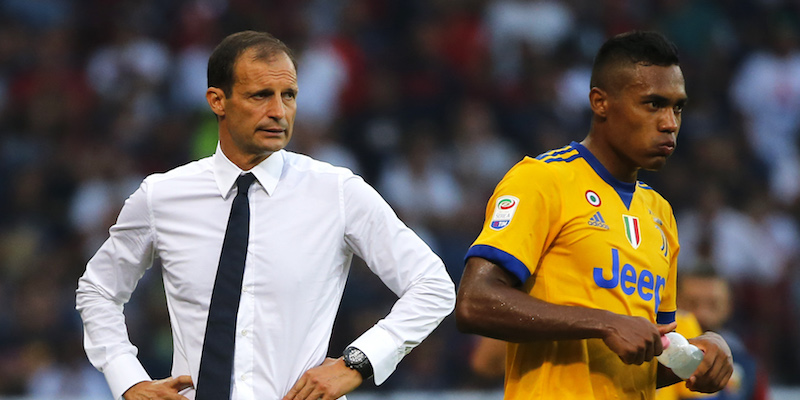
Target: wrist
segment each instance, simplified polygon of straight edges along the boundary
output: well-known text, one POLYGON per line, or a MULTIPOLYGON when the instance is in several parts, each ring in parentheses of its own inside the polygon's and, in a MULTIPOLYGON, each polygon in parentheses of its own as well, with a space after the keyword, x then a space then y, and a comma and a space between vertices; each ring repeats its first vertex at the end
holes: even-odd
POLYGON ((363 380, 367 380, 373 376, 373 368, 365 353, 356 347, 350 346, 343 351, 343 357, 342 355, 345 366, 357 372, 361 375, 363 380))
POLYGON ((594 315, 592 327, 593 333, 593 337, 599 338, 604 340, 609 338, 618 334, 617 324, 615 321, 618 316, 618 314, 602 310, 602 312, 596 315, 594 315))

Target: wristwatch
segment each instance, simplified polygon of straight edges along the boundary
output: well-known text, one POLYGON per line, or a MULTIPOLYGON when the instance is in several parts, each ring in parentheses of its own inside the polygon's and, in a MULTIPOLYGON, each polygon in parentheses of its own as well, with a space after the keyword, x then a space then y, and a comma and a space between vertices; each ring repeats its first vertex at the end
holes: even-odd
POLYGON ((363 379, 366 380, 373 376, 373 368, 369 360, 364 352, 357 348, 349 345, 343 352, 343 359, 346 366, 360 373, 363 379))

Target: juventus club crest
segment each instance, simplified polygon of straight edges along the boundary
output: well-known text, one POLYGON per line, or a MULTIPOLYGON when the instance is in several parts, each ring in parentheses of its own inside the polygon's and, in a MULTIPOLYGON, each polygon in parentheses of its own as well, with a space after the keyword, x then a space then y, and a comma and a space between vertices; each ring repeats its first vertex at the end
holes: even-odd
POLYGON ((641 232, 640 228, 639 219, 636 217, 623 214, 622 216, 623 218, 625 233, 627 239, 634 249, 637 249, 641 243, 641 232))

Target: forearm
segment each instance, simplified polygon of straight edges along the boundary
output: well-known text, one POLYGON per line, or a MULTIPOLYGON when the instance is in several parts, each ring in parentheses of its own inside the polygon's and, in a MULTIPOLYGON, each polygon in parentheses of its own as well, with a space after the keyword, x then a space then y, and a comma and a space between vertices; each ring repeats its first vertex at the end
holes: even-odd
POLYGON ((455 301, 454 294, 454 285, 445 271, 442 264, 440 271, 428 275, 411 285, 393 306, 391 312, 373 327, 351 344, 363 351, 368 357, 373 367, 375 384, 379 385, 393 372, 401 359, 426 338, 453 309, 455 301))
POLYGON ((122 310, 122 304, 104 296, 101 291, 84 277, 79 283, 76 299, 76 308, 80 312, 84 326, 84 345, 87 356, 92 364, 104 374, 115 399, 119 399, 123 392, 138 382, 146 381, 151 379, 136 357, 137 349, 128 341, 128 334, 122 310))
POLYGON ((677 383, 682 382, 682 379, 673 373, 672 370, 657 362, 658 367, 657 370, 657 388, 661 388, 663 387, 670 386, 677 383))
POLYGON ((480 281, 467 275, 481 273, 484 268, 493 268, 488 261, 478 258, 471 258, 458 292, 456 311, 457 326, 462 332, 478 334, 512 342, 522 342, 534 340, 554 340, 596 338, 602 338, 611 328, 607 322, 613 315, 609 311, 573 306, 566 306, 553 304, 534 298, 510 285, 504 278, 498 277, 496 284, 490 283, 487 287, 477 288, 469 286, 471 282, 480 281))

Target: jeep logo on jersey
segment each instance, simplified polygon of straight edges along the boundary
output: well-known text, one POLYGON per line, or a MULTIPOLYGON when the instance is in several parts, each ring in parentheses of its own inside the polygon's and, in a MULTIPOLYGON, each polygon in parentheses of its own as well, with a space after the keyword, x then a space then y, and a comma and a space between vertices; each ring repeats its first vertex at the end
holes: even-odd
POLYGON ((507 195, 497 197, 496 204, 490 224, 491 229, 496 230, 500 230, 509 225, 519 204, 519 199, 513 196, 507 195))
POLYGON ((638 218, 631 216, 622 214, 623 218, 626 238, 633 247, 635 249, 637 249, 641 243, 641 234, 639 222, 638 218))
POLYGON ((654 300, 655 304, 654 310, 658 312, 661 300, 661 290, 666 286, 666 279, 660 275, 655 275, 650 271, 646 269, 639 271, 630 264, 626 263, 621 266, 619 254, 619 249, 612 249, 612 263, 610 271, 610 277, 606 278, 609 274, 608 270, 600 267, 593 268, 593 278, 598 287, 608 289, 616 289, 618 286, 622 293, 628 296, 638 294, 638 297, 647 302, 654 300))

